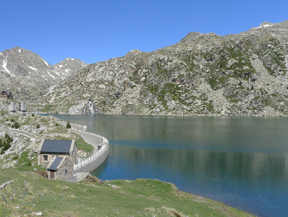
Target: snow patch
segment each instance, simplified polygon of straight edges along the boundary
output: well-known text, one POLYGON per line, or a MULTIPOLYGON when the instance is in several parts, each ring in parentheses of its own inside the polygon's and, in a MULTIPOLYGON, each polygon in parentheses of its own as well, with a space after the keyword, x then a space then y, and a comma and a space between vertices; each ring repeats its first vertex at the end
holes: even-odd
POLYGON ((37 71, 39 70, 31 66, 29 66, 27 67, 35 71, 37 71))
POLYGON ((76 60, 72 58, 71 58, 71 60, 76 60))
POLYGON ((49 66, 49 64, 43 59, 42 59, 47 66, 49 66))
POLYGON ((4 56, 1 51, 0 54, 0 55, 4 56))
POLYGON ((21 53, 21 49, 17 50, 20 52, 18 53, 21 53))
POLYGON ((60 74, 57 70, 53 72, 55 73, 55 74, 59 76, 60 76, 60 74))
POLYGON ((51 75, 49 71, 47 71, 48 75, 52 77, 54 79, 56 78, 52 75, 51 75))
POLYGON ((7 59, 4 59, 2 65, 3 69, 9 74, 12 76, 16 76, 12 74, 7 68, 7 59))
POLYGON ((63 66, 64 65, 59 65, 59 68, 62 68, 63 66))
POLYGON ((65 69, 65 70, 68 74, 70 71, 70 69, 65 69))
POLYGON ((258 26, 260 27, 256 27, 253 29, 266 28, 274 25, 269 24, 265 24, 263 25, 258 26))

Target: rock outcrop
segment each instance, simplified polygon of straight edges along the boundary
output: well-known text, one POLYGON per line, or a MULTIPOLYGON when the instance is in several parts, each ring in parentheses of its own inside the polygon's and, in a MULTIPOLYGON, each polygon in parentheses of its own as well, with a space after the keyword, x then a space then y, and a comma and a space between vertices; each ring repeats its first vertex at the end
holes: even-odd
POLYGON ((288 63, 288 20, 280 23, 274 24, 265 22, 256 28, 252 28, 248 31, 233 35, 220 36, 212 33, 204 34, 194 32, 190 33, 178 43, 152 52, 142 52, 138 50, 133 50, 123 57, 116 58, 105 61, 87 65, 79 70, 72 76, 63 81, 50 93, 45 96, 42 103, 49 103, 60 106, 54 106, 58 112, 67 113, 73 111, 81 111, 83 103, 89 99, 106 114, 148 114, 171 115, 264 115, 275 116, 288 114, 288 77, 287 73, 288 63))
POLYGON ((75 70, 86 65, 85 63, 79 60, 71 58, 68 58, 57 64, 53 66, 51 65, 41 57, 31 51, 19 47, 15 47, 10 49, 0 52, 0 77, 1 75, 0 84, 2 90, 10 90, 13 94, 14 98, 19 99, 23 99, 25 95, 25 98, 33 101, 43 94, 47 92, 48 88, 52 85, 58 83, 69 76, 74 73, 75 70))

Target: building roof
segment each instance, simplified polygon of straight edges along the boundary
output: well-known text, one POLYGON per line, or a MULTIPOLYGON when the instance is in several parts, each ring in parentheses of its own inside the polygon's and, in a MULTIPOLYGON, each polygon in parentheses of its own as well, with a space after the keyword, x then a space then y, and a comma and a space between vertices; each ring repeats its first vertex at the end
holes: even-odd
POLYGON ((72 144, 72 140, 45 140, 42 146, 41 150, 41 154, 65 154, 69 155, 69 152, 72 144))
POLYGON ((49 168, 47 168, 47 170, 56 171, 57 171, 57 168, 63 159, 64 158, 60 158, 59 157, 55 158, 53 162, 49 168))

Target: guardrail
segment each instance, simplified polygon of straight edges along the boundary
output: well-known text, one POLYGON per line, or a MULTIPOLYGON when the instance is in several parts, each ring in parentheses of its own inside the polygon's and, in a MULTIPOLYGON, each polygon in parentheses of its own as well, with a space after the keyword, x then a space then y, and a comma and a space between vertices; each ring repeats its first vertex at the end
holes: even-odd
MULTIPOLYGON (((76 164, 74 164, 74 174, 78 173, 79 172, 83 172, 82 169, 83 168, 88 165, 94 163, 98 160, 99 160, 103 161, 98 163, 100 164, 106 159, 102 159, 102 156, 108 155, 109 149, 109 142, 106 138, 102 137, 102 142, 100 143, 101 147, 102 148, 98 151, 99 150, 94 150, 93 156, 92 154, 88 159, 82 160, 76 164)), ((84 171, 86 172, 90 172, 92 171, 92 169, 85 169, 87 170, 91 170, 91 171, 84 171)), ((94 169, 92 165, 93 171, 95 168, 94 169)))

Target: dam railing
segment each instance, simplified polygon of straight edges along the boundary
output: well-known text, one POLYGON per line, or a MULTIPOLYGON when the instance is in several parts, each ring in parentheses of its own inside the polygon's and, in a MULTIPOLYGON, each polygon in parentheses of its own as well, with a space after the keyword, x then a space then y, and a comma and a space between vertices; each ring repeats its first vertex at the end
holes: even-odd
POLYGON ((109 142, 106 138, 96 134, 87 132, 79 131, 77 132, 82 136, 84 140, 94 146, 94 150, 92 155, 86 159, 81 160, 80 158, 76 165, 75 163, 74 165, 74 174, 81 172, 91 172, 97 168, 106 158, 108 156, 109 150, 109 142), (98 147, 100 147, 100 150, 98 150, 98 147))

